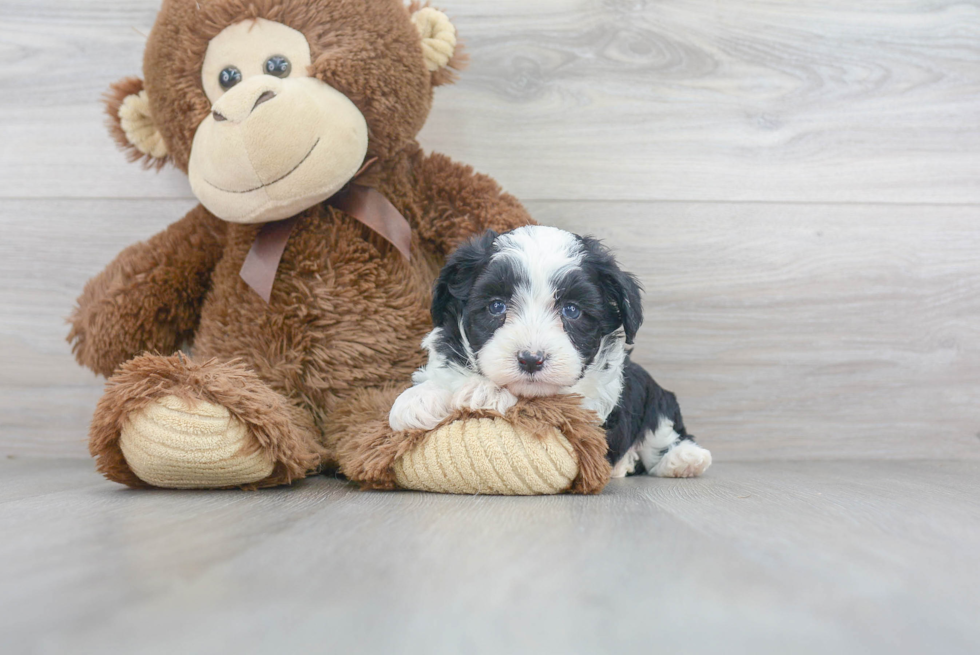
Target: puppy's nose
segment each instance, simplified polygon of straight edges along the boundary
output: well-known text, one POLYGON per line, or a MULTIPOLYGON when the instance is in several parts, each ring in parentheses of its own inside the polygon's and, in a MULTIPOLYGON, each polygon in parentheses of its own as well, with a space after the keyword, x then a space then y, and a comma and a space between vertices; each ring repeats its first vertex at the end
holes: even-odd
POLYGON ((518 362, 521 370, 527 373, 533 374, 542 369, 547 356, 541 351, 532 354, 530 351, 523 351, 518 356, 518 362))

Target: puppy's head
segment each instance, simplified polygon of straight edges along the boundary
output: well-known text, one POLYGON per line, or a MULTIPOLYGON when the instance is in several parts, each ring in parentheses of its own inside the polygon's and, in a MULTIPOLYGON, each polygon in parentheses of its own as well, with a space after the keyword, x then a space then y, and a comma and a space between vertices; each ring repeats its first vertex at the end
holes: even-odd
POLYGON ((492 381, 518 395, 531 396, 551 395, 576 383, 610 346, 631 344, 642 321, 640 287, 634 276, 620 270, 612 255, 599 241, 550 227, 528 226, 500 235, 490 232, 461 247, 448 260, 435 287, 432 308, 433 325, 442 329, 436 347, 449 361, 475 368, 492 381))

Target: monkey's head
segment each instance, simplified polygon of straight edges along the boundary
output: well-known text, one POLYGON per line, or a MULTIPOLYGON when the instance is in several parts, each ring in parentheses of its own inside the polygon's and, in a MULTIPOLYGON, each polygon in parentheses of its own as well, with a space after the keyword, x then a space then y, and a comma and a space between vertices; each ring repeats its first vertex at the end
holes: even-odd
POLYGON ((329 198, 349 182, 368 158, 392 159, 412 143, 428 116, 434 86, 451 81, 459 62, 455 29, 444 14, 417 1, 406 7, 401 0, 165 0, 150 36, 144 58, 145 82, 133 77, 114 84, 107 101, 113 135, 133 156, 154 167, 170 162, 188 174, 194 194, 211 213, 233 223, 257 223, 288 218, 329 198))

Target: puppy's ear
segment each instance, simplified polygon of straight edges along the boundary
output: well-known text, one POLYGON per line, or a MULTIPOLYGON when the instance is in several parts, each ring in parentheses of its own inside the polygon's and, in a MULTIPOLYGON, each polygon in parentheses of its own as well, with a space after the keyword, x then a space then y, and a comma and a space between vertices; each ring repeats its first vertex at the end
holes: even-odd
POLYGON ((620 314, 626 338, 626 343, 630 345, 634 343, 635 337, 643 321, 641 292, 642 288, 635 276, 620 270, 614 264, 615 272, 606 277, 605 284, 614 298, 620 314))
POLYGON ((588 254, 588 260, 594 267, 602 293, 615 305, 626 336, 626 343, 632 345, 643 320, 641 291, 642 287, 635 276, 620 269, 614 257, 606 247, 598 240, 590 237, 581 237, 588 254))
POLYGON ((498 234, 491 229, 481 236, 474 238, 456 250, 448 259, 434 287, 431 312, 434 327, 443 327, 446 323, 457 321, 462 312, 474 284, 481 270, 488 264, 493 253, 493 244, 498 234))
POLYGON ((104 99, 110 132, 120 148, 125 151, 132 162, 142 160, 145 167, 159 169, 170 160, 168 149, 150 111, 148 95, 140 78, 126 78, 112 85, 104 95, 104 99))

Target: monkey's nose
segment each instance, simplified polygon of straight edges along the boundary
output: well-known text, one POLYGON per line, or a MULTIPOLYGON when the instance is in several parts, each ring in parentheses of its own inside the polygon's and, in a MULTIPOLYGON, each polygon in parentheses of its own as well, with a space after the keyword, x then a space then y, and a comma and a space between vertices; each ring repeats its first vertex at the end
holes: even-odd
POLYGON ((542 369, 546 358, 546 354, 538 350, 535 354, 528 351, 523 351, 518 356, 518 361, 520 369, 527 373, 534 374, 542 369))
POLYGON ((277 94, 272 91, 265 91, 256 101, 252 108, 253 113, 258 106, 275 98, 277 94))
POLYGON ((276 98, 281 89, 282 81, 274 77, 262 75, 248 79, 229 90, 215 102, 212 108, 212 116, 215 122, 236 124, 244 122, 259 106, 276 98))

